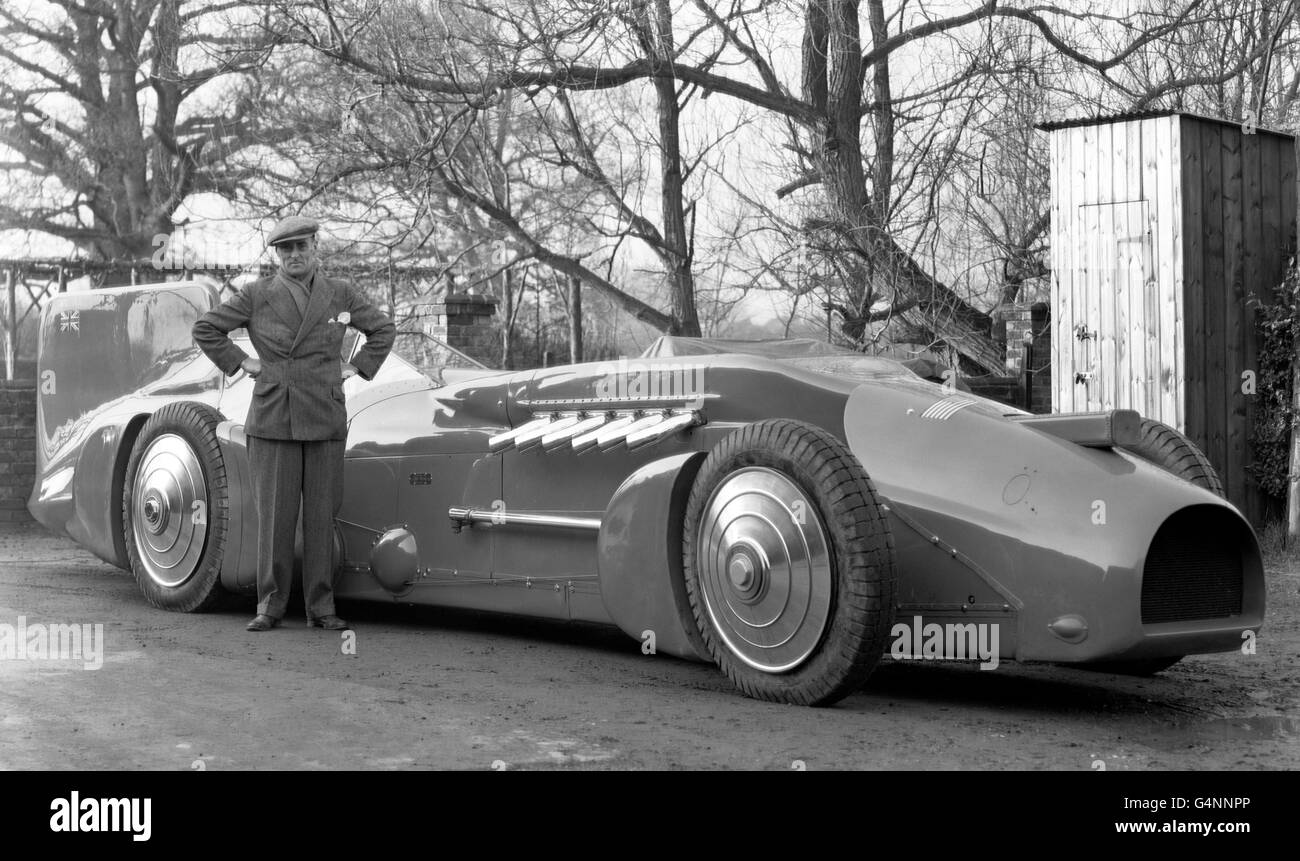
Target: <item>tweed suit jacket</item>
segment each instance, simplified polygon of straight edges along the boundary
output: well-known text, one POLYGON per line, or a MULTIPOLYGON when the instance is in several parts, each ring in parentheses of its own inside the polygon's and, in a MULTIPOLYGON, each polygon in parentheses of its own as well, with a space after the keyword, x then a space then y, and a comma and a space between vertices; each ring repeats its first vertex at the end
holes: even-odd
POLYGON ((271 276, 248 285, 231 299, 201 316, 192 328, 193 337, 205 354, 227 375, 235 374, 248 354, 229 339, 228 332, 244 326, 262 363, 245 424, 245 433, 262 438, 298 440, 346 439, 347 421, 340 360, 343 337, 348 324, 366 334, 366 344, 352 361, 362 379, 372 379, 394 343, 396 329, 389 316, 365 299, 350 283, 325 277, 318 271, 303 315, 286 288, 271 276))

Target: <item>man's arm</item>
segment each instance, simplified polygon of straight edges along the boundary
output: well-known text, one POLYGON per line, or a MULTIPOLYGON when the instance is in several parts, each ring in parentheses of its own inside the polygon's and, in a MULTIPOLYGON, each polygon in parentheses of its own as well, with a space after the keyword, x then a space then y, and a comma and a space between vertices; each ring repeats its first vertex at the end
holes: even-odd
POLYGON ((192 327, 192 335, 196 343, 218 368, 229 376, 237 372, 249 356, 229 339, 228 333, 237 328, 246 327, 251 317, 252 302, 247 286, 225 303, 212 309, 198 319, 192 327))
POLYGON ((395 339, 396 327, 389 316, 370 302, 353 285, 348 285, 349 324, 366 335, 366 342, 351 362, 363 379, 370 380, 377 372, 391 349, 395 339))

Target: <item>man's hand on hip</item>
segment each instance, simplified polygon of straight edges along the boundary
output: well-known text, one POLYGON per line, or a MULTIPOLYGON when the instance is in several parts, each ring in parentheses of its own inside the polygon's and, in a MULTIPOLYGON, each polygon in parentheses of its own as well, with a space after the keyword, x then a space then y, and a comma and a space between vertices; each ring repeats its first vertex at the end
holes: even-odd
POLYGON ((260 359, 250 357, 244 359, 241 363, 240 367, 245 371, 250 378, 255 379, 259 376, 262 370, 262 364, 260 359))
POLYGON ((349 362, 341 362, 341 371, 342 379, 346 380, 358 374, 358 370, 354 365, 349 362))

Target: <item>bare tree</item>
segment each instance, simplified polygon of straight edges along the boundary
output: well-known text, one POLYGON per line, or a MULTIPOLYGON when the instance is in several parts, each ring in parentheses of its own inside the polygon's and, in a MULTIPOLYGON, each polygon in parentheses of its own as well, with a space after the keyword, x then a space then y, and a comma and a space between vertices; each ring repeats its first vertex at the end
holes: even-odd
MULTIPOLYGON (((991 50, 975 53, 969 63, 921 93, 898 93, 893 63, 917 45, 965 33, 985 42, 994 22, 1015 22, 1028 29, 1076 69, 1111 84, 1132 56, 1202 19, 1200 0, 1146 16, 1137 24, 1100 12, 1079 12, 1066 7, 988 2, 960 14, 932 16, 923 4, 887 10, 883 0, 812 0, 783 8, 787 25, 796 13, 804 38, 798 85, 778 74, 779 65, 756 37, 750 21, 771 24, 777 3, 733 1, 724 6, 693 0, 691 18, 657 0, 587 3, 576 0, 532 0, 488 6, 447 2, 438 6, 444 16, 473 13, 494 19, 508 38, 477 45, 491 60, 474 68, 439 69, 395 50, 376 52, 366 36, 379 11, 370 3, 318 3, 309 14, 297 13, 295 36, 330 57, 411 92, 481 104, 514 89, 528 94, 609 90, 647 79, 656 89, 659 120, 672 119, 667 87, 732 96, 788 123, 796 156, 795 178, 782 193, 815 187, 819 196, 803 227, 836 263, 843 286, 846 333, 863 337, 873 324, 900 318, 921 337, 936 337, 955 348, 977 368, 1000 370, 1002 354, 990 339, 990 317, 919 261, 925 237, 910 228, 935 217, 937 172, 963 152, 959 120, 976 95, 978 81, 999 73, 991 50), (629 50, 610 37, 621 21, 639 36, 639 50, 629 50), (1116 38, 1113 49, 1096 38, 1103 31, 1116 38), (927 128, 935 140, 933 146, 920 139, 927 128)), ((681 259, 681 231, 665 219, 664 244, 681 259)), ((680 330, 688 313, 674 300, 678 316, 657 321, 666 331, 680 330)), ((671 148, 664 172, 663 189, 673 187, 671 148)))
MULTIPOLYGON (((1131 67, 1173 39, 1229 19, 1228 6, 1193 0, 1179 5, 1157 4, 1130 16, 1060 6, 987 3, 963 13, 945 17, 928 14, 924 4, 887 6, 883 0, 805 3, 803 94, 826 118, 822 125, 796 129, 802 173, 782 191, 789 193, 811 184, 818 192, 811 202, 826 214, 805 221, 813 229, 811 247, 829 254, 844 267, 842 297, 829 303, 840 312, 844 334, 859 341, 888 320, 906 340, 948 344, 971 364, 992 372, 1002 370, 996 346, 984 343, 991 320, 979 307, 1014 300, 1026 279, 1045 273, 1042 253, 1047 223, 1046 160, 1032 122, 1064 107, 1072 111, 1149 106, 1191 84, 1191 77, 1163 87, 1134 87, 1131 67), (869 47, 859 48, 859 15, 864 19, 869 47), (953 255, 954 239, 972 239, 979 239, 953 255), (902 62, 907 84, 900 88, 894 70, 902 62), (929 64, 930 74, 916 74, 916 63, 929 64), (987 275, 961 285, 980 269, 987 275)), ((1240 61, 1201 71, 1198 81, 1210 85, 1229 80, 1265 52, 1262 43, 1245 44, 1240 61)))
MULTIPOLYGON (((516 251, 515 265, 529 259, 606 294, 633 317, 665 331, 699 335, 693 268, 694 202, 688 198, 688 183, 701 158, 685 159, 679 133, 680 112, 697 88, 675 81, 669 73, 654 77, 655 108, 649 125, 639 117, 638 105, 616 92, 596 106, 563 88, 512 87, 483 90, 472 83, 482 68, 504 67, 524 55, 557 69, 572 61, 571 51, 596 46, 625 52, 656 68, 670 69, 676 55, 671 12, 666 0, 610 4, 529 1, 520 3, 392 4, 381 10, 371 4, 276 5, 292 38, 341 63, 411 108, 434 113, 421 158, 400 157, 433 179, 439 193, 471 205, 488 218, 516 251), (526 200, 503 197, 501 179, 511 172, 483 168, 487 149, 473 153, 478 135, 447 130, 471 127, 506 102, 515 105, 515 124, 526 126, 498 140, 516 162, 511 186, 531 191, 526 200), (661 264, 666 294, 663 311, 611 282, 615 256, 630 240, 643 245, 661 264), (658 207, 647 207, 643 163, 658 161, 658 207), (539 231, 541 209, 569 216, 567 234, 552 223, 539 231), (585 227, 588 237, 575 237, 574 227, 585 227), (549 238, 563 234, 570 242, 557 244, 549 238), (449 86, 425 87, 424 80, 443 82, 449 86), (594 31, 594 24, 610 24, 610 31, 594 31), (593 31, 600 37, 582 42, 593 31)), ((391 146, 380 166, 393 164, 391 146)))
POLYGON ((259 125, 257 76, 271 46, 263 28, 246 30, 247 16, 230 15, 236 4, 156 0, 53 0, 0 7, 0 103, 15 119, 0 128, 0 151, 9 193, 0 206, 0 227, 40 231, 71 241, 95 259, 149 257, 154 236, 172 231, 174 214, 189 195, 208 191, 234 198, 256 174, 256 166, 239 158, 250 148, 274 142, 282 136, 259 125))
MULTIPOLYGON (((704 100, 723 97, 760 114, 769 153, 783 152, 787 183, 752 209, 781 229, 743 228, 755 257, 711 283, 733 289, 788 288, 815 314, 823 306, 837 310, 841 338, 862 348, 893 338, 948 347, 975 369, 1001 370, 1002 358, 986 308, 1013 297, 1026 278, 1040 271, 1045 201, 1028 206, 1042 180, 1025 112, 1079 102, 1102 107, 1162 105, 1193 91, 1251 81, 1242 92, 1274 92, 1284 102, 1294 69, 1288 33, 1294 14, 1279 0, 1251 0, 1260 35, 1231 42, 1231 58, 1215 64, 1202 57, 1209 35, 1235 32, 1229 0, 1182 0, 1119 17, 1102 8, 988 0, 958 13, 929 3, 888 3, 884 0, 601 0, 398 0, 314 0, 308 3, 269 2, 276 33, 336 63, 362 130, 351 153, 334 148, 309 178, 316 190, 348 183, 361 220, 381 210, 370 190, 381 187, 409 190, 384 218, 400 221, 414 205, 429 217, 411 221, 431 237, 452 203, 472 209, 512 251, 505 271, 577 278, 638 320, 666 332, 699 331, 697 222, 721 223, 704 193, 697 155, 684 155, 681 131, 704 125, 704 100), (617 256, 630 240, 651 251, 668 292, 662 301, 635 294, 613 278, 617 256), (381 104, 406 112, 404 135, 380 133, 372 115, 381 104), (1156 62, 1166 45, 1182 46, 1177 74, 1162 77, 1156 62), (618 109, 648 92, 654 103, 642 124, 618 109), (973 260, 954 261, 953 239, 978 236, 973 260), (793 65, 785 32, 801 34, 793 65), (620 148, 630 141, 653 145, 635 152, 620 148), (1013 165, 1027 150, 1032 159, 1018 172, 1013 165), (510 124, 493 126, 506 105, 510 124), (1038 103, 1022 98, 1037 86, 1038 103)), ((710 175, 735 178, 735 165, 710 175)))
MULTIPOLYGON (((1201 15, 1160 42, 1136 53, 1111 83, 1134 110, 1157 106, 1205 113, 1209 115, 1288 128, 1294 126, 1297 98, 1300 94, 1300 56, 1297 52, 1297 4, 1291 0, 1204 0, 1201 15)), ((1144 18, 1151 12, 1138 12, 1144 18)))

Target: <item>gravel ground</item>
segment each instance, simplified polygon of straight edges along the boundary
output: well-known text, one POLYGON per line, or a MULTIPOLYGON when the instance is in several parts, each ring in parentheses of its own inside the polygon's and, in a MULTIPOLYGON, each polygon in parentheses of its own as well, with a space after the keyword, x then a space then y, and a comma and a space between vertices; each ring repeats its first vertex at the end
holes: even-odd
POLYGON ((416 608, 341 603, 340 610, 356 627, 355 654, 346 654, 340 634, 305 628, 299 604, 286 627, 260 635, 244 632, 252 604, 210 614, 180 615, 153 609, 139 595, 132 577, 34 524, 0 527, 0 622, 103 624, 102 667, 87 670, 84 661, 0 660, 0 769, 659 769, 1002 769, 1213 770, 1296 769, 1300 764, 1300 562, 1275 554, 1270 564, 1267 620, 1255 653, 1190 657, 1154 678, 1131 678, 1052 666, 1003 664, 992 673, 964 664, 883 663, 866 688, 829 710, 782 706, 745 699, 712 666, 641 654, 640 643, 610 629, 416 608))

